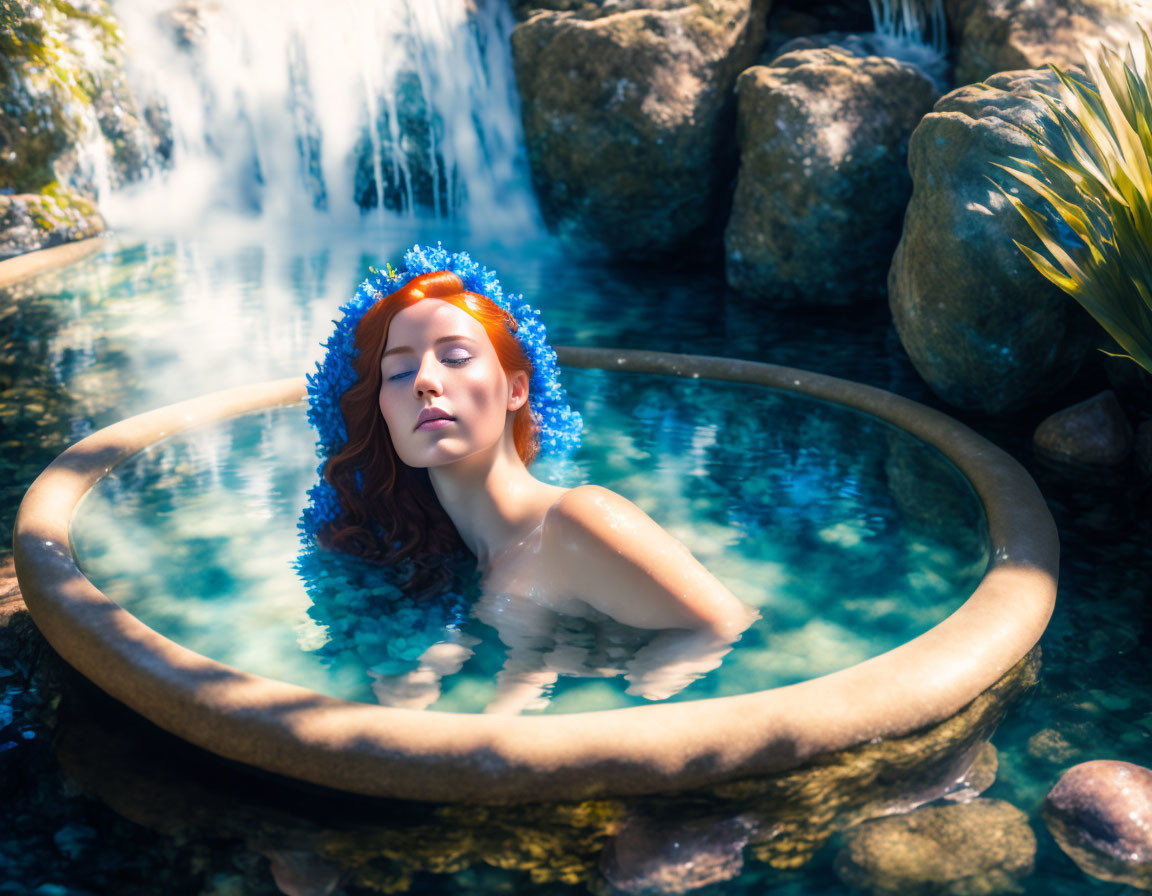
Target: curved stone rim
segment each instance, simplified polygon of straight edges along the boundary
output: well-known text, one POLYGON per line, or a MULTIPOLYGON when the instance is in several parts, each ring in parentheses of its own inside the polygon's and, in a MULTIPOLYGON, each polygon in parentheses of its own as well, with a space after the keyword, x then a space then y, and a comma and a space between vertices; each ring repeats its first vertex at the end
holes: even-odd
POLYGON ((508 803, 682 790, 794 768, 816 756, 886 737, 901 736, 948 718, 995 683, 1038 642, 1055 602, 1059 547, 1055 524, 1035 483, 1019 463, 968 428, 939 412, 885 391, 828 376, 756 362, 652 352, 562 347, 558 352, 562 365, 746 382, 782 389, 853 408, 893 424, 941 450, 972 483, 986 511, 993 553, 983 580, 963 605, 935 627, 898 647, 841 671, 785 687, 729 697, 575 714, 509 717, 417 711, 349 702, 217 663, 164 638, 107 598, 81 574, 72 556, 68 532, 73 510, 86 492, 115 465, 163 436, 256 409, 297 402, 305 395, 302 377, 217 392, 133 417, 93 434, 62 453, 31 485, 17 515, 14 546, 18 582, 36 624, 63 658, 108 693, 171 733, 226 758, 315 784, 366 795, 439 801, 508 803))
POLYGON ((76 241, 68 242, 51 247, 20 254, 0 261, 0 288, 8 287, 47 271, 73 264, 104 247, 108 244, 106 235, 102 234, 76 241))

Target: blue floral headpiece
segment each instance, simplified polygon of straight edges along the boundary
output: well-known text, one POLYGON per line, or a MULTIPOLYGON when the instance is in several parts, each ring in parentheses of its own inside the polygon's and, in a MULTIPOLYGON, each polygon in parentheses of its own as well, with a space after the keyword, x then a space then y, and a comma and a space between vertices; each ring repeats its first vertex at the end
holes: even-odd
POLYGON ((326 352, 315 373, 307 376, 308 420, 318 432, 319 480, 311 489, 300 523, 302 539, 307 543, 340 515, 339 499, 334 488, 323 479, 323 470, 329 458, 343 449, 348 439, 340 402, 343 393, 358 380, 351 362, 356 358, 355 334, 362 317, 374 304, 420 274, 447 270, 459 275, 466 290, 483 295, 510 314, 517 324, 515 335, 533 366, 529 387, 530 409, 539 427, 540 455, 564 457, 578 449, 582 424, 581 416, 569 406, 566 392, 560 384, 555 352, 547 342, 546 330, 537 312, 518 294, 505 294, 495 273, 474 262, 466 252, 451 254, 438 243, 435 248, 415 245, 404 254, 402 271, 394 271, 389 264, 384 271, 370 269, 370 277, 361 283, 352 299, 340 308, 341 315, 325 345, 326 352))

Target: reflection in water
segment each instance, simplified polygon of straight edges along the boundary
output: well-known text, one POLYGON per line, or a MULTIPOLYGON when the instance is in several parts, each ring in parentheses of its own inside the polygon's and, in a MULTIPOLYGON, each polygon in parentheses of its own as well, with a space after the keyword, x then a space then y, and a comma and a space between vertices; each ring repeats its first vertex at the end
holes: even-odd
MULTIPOLYGON (((565 676, 579 679, 623 677, 628 683, 626 693, 650 700, 666 699, 719 666, 735 642, 709 631, 639 629, 620 622, 586 605, 577 614, 559 612, 529 597, 486 592, 472 608, 472 616, 494 629, 507 652, 496 678, 495 694, 484 707, 484 712, 512 714, 547 708, 556 680, 565 676)), ((425 649, 413 670, 389 675, 373 672, 372 690, 381 704, 423 710, 440 698, 442 679, 458 673, 482 640, 450 627, 442 640, 425 649)))
POLYGON ((116 468, 87 495, 72 523, 73 544, 82 569, 104 593, 162 634, 215 660, 345 699, 466 712, 539 706, 548 698, 546 713, 640 706, 655 698, 686 700, 745 693, 825 675, 903 643, 939 622, 969 594, 987 565, 987 543, 982 513, 969 484, 927 445, 844 408, 740 384, 575 370, 565 373, 570 396, 592 421, 572 468, 543 470, 541 477, 561 486, 593 481, 631 499, 683 545, 737 597, 761 613, 733 650, 679 633, 658 636, 613 625, 592 626, 588 614, 557 603, 550 614, 507 595, 530 593, 512 581, 485 582, 490 595, 481 602, 475 567, 459 570, 457 592, 419 605, 405 599, 386 571, 324 553, 310 573, 302 568, 296 521, 314 474, 313 436, 299 406, 256 413, 167 439, 116 468), (931 503, 918 501, 908 483, 932 478, 931 503))
POLYGON ((728 879, 755 862, 772 869, 801 869, 832 835, 869 818, 906 810, 941 796, 966 797, 990 785, 987 741, 1007 708, 1037 681, 1038 649, 957 715, 917 734, 818 757, 806 767, 770 777, 744 780, 680 794, 510 806, 434 804, 350 797, 226 763, 169 736, 100 694, 91 684, 72 674, 62 705, 54 749, 70 780, 132 821, 180 839, 182 850, 227 839, 258 857, 257 874, 292 896, 326 896, 342 885, 376 893, 415 891, 553 892, 559 883, 601 892, 608 883, 625 892, 679 893, 728 879))

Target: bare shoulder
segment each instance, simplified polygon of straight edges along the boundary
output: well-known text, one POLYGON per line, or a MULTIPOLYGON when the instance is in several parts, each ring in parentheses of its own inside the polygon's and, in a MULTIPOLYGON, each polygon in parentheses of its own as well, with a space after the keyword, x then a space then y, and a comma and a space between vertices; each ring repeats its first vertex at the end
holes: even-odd
POLYGON ((544 523, 543 549, 558 587, 624 623, 645 628, 695 627, 726 624, 730 619, 743 616, 743 605, 691 555, 688 549, 627 498, 601 486, 585 485, 570 490, 551 509, 544 523))
POLYGON ((612 527, 642 524, 656 525, 647 514, 632 502, 609 489, 596 485, 582 485, 571 489, 551 508, 546 524, 582 531, 591 536, 619 530, 612 527))

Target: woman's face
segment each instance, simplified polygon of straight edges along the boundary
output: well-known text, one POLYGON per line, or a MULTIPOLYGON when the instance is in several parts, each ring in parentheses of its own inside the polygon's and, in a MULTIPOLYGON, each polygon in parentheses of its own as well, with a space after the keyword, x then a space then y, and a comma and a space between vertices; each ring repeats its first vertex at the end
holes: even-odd
POLYGON ((427 298, 398 313, 391 322, 381 361, 382 377, 379 406, 399 459, 411 467, 434 467, 460 460, 499 445, 510 422, 509 414, 527 401, 527 374, 517 373, 509 380, 482 325, 468 313, 444 301, 427 298))

